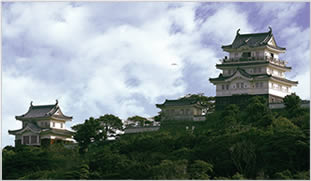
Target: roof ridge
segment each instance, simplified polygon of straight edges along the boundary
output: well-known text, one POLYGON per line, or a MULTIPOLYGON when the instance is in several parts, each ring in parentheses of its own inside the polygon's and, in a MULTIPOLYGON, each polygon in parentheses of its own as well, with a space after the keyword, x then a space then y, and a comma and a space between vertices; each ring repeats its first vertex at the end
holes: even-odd
POLYGON ((251 33, 243 34, 239 34, 239 36, 252 35, 257 35, 270 34, 270 32, 262 32, 260 33, 251 33))
POLYGON ((56 105, 54 104, 50 105, 33 105, 32 108, 45 107, 54 107, 56 105))

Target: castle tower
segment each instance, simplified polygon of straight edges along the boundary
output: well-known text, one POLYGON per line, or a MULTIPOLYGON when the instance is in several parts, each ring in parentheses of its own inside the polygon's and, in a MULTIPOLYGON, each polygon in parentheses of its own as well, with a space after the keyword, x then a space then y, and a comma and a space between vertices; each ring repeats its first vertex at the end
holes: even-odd
POLYGON ((67 121, 71 121, 72 117, 67 116, 63 114, 59 106, 58 107, 58 102, 56 99, 56 104, 48 105, 38 105, 34 106, 31 101, 29 109, 26 113, 20 116, 15 116, 16 120, 22 121, 22 128, 17 130, 8 130, 9 134, 15 135, 15 145, 21 145, 19 144, 30 145, 36 145, 38 146, 43 144, 45 145, 52 144, 59 141, 66 142, 73 142, 73 132, 66 129, 65 124, 67 121))
POLYGON ((285 73, 290 71, 291 67, 286 66, 286 62, 279 59, 279 54, 285 53, 286 49, 278 46, 272 33, 271 27, 269 27, 270 31, 262 33, 242 34, 239 33, 240 29, 238 30, 235 38, 232 44, 221 46, 224 51, 229 53, 229 57, 225 56, 225 58, 221 60, 221 64, 216 64, 216 68, 223 70, 217 78, 209 78, 210 82, 216 85, 216 109, 221 109, 230 104, 239 104, 243 106, 249 97, 256 95, 265 97, 268 103, 282 102, 285 96, 291 94, 291 86, 297 86, 298 82, 286 79, 285 73))

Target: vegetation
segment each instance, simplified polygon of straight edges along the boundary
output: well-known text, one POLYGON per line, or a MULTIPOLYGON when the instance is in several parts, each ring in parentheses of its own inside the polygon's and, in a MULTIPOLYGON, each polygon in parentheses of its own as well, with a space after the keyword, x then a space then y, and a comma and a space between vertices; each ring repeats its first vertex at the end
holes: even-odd
POLYGON ((271 111, 263 99, 259 97, 252 98, 244 110, 235 105, 228 105, 224 111, 211 113, 206 115, 208 121, 202 122, 182 122, 177 125, 163 125, 158 132, 151 132, 123 135, 113 141, 108 141, 106 136, 110 134, 114 135, 115 129, 120 129, 120 123, 118 118, 112 115, 106 115, 97 119, 90 118, 82 124, 73 127, 76 131, 75 138, 78 142, 77 146, 69 148, 61 144, 55 144, 45 148, 24 146, 16 147, 7 146, 3 150, 3 179, 113 179, 213 179, 217 180, 236 179, 302 179, 309 180, 310 176, 309 109, 304 109, 299 106, 299 96, 291 95, 284 99, 286 108, 280 111, 271 111))

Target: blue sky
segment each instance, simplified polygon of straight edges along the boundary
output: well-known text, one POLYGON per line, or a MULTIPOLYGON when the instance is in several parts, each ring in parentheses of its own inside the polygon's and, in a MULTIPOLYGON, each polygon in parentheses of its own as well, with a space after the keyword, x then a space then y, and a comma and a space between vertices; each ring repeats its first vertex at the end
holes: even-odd
POLYGON ((8 135, 8 130, 21 129, 21 123, 15 120, 15 115, 22 115, 29 109, 30 101, 34 101, 34 105, 41 104, 54 104, 57 98, 63 111, 66 115, 73 116, 73 121, 67 127, 80 123, 91 116, 96 117, 109 113, 116 115, 123 119, 133 115, 150 116, 155 116, 160 110, 155 107, 155 103, 162 103, 166 99, 174 99, 189 93, 203 93, 208 96, 215 96, 215 87, 207 80, 211 77, 217 77, 220 71, 215 69, 215 64, 227 54, 221 50, 221 45, 231 44, 239 27, 240 33, 263 32, 269 31, 268 26, 272 27, 274 35, 279 46, 287 48, 287 52, 281 56, 292 68, 292 72, 286 74, 289 79, 299 81, 298 87, 294 89, 301 98, 310 99, 310 78, 309 74, 310 64, 310 24, 309 3, 274 3, 270 2, 260 3, 247 2, 239 3, 202 3, 186 2, 182 3, 172 2, 130 2, 72 3, 68 2, 28 3, 17 2, 15 3, 3 3, 2 10, 2 146, 14 144, 14 137, 8 135))

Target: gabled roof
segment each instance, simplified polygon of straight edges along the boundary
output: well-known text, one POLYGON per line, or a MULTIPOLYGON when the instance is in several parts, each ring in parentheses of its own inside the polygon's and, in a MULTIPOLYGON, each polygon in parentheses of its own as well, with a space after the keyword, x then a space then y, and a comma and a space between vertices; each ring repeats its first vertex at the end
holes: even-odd
POLYGON ((259 79, 266 78, 271 78, 280 81, 285 82, 291 84, 297 85, 298 83, 298 81, 293 81, 283 78, 278 77, 268 74, 255 74, 255 75, 247 73, 244 69, 238 68, 237 69, 232 75, 228 76, 224 76, 221 74, 216 78, 209 78, 210 82, 221 81, 227 80, 235 76, 237 73, 238 72, 242 75, 247 78, 251 78, 256 79, 261 78, 259 79))
POLYGON ((74 133, 75 132, 64 129, 56 129, 51 128, 44 130, 40 133, 42 134, 46 134, 50 133, 59 135, 68 136, 72 136, 74 133))
POLYGON ((71 120, 72 118, 72 117, 67 116, 62 113, 58 105, 58 101, 56 99, 56 104, 50 105, 40 105, 34 106, 31 101, 31 103, 28 112, 22 115, 14 117, 18 120, 22 120, 36 118, 48 118, 53 117, 57 119, 71 120), (57 114, 54 113, 58 112, 57 113, 57 114))
POLYGON ((276 80, 277 80, 291 84, 297 85, 298 83, 298 81, 293 81, 286 79, 274 76, 271 77, 276 80))
POLYGON ((232 78, 230 77, 234 77, 238 72, 245 77, 250 78, 254 78, 258 77, 262 78, 271 77, 271 75, 267 74, 255 74, 255 75, 247 73, 244 69, 238 68, 237 69, 232 75, 228 76, 223 76, 223 74, 220 74, 219 77, 215 78, 211 78, 209 79, 211 82, 216 81, 222 81, 232 78))
POLYGON ((13 135, 23 132, 27 130, 29 130, 36 133, 40 133, 42 129, 43 128, 38 127, 36 124, 29 122, 27 122, 25 126, 23 128, 16 130, 11 130, 7 131, 10 133, 8 134, 13 134, 13 135))
POLYGON ((225 67, 238 66, 242 66, 257 65, 269 65, 280 68, 289 70, 292 68, 287 66, 282 66, 275 64, 271 63, 268 61, 252 62, 247 61, 249 62, 242 62, 234 63, 230 63, 216 64, 216 67, 219 68, 225 67))
POLYGON ((197 100, 191 99, 183 99, 171 100, 167 100, 167 98, 163 104, 156 104, 157 107, 168 106, 181 106, 192 105, 196 105, 201 106, 198 102, 197 100))
POLYGON ((283 48, 276 45, 276 46, 267 45, 269 41, 273 36, 271 27, 269 27, 270 31, 262 33, 241 34, 239 33, 240 29, 237 30, 237 33, 235 38, 232 44, 230 45, 223 45, 222 48, 225 49, 227 48, 232 49, 237 49, 245 45, 252 48, 256 47, 267 46, 280 50, 286 50, 286 48, 283 48))

